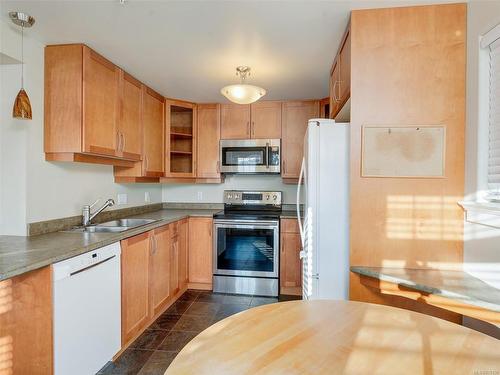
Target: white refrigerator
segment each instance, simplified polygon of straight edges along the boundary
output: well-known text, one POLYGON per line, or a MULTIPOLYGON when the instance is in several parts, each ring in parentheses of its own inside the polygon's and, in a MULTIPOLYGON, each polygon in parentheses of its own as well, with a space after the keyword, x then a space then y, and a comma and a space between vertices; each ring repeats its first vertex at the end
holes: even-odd
POLYGON ((303 264, 303 299, 348 299, 349 265, 349 130, 349 123, 337 123, 333 120, 323 119, 310 119, 304 141, 304 154, 299 182, 297 186, 297 210, 302 243, 301 257, 303 264), (300 200, 304 203, 302 213, 299 209, 300 200))

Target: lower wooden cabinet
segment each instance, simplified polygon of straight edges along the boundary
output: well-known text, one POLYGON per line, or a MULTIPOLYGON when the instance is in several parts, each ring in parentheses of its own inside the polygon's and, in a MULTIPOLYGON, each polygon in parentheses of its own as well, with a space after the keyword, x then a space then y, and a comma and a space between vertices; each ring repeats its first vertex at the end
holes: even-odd
POLYGON ((301 248, 301 242, 297 219, 281 219, 281 235, 280 244, 281 248, 280 255, 280 294, 295 295, 302 295, 302 263, 299 256, 301 248))
POLYGON ((213 218, 197 217, 191 217, 189 220, 189 278, 189 285, 197 289, 212 289, 212 256, 213 242, 212 238, 213 222, 213 218))
POLYGON ((121 246, 122 252, 121 256, 122 312, 122 345, 126 344, 136 336, 149 323, 151 315, 150 308, 150 264, 151 232, 147 232, 121 241, 121 246))
POLYGON ((179 260, 178 276, 179 280, 179 288, 183 289, 187 288, 188 280, 188 249, 189 241, 188 237, 189 233, 189 224, 188 219, 184 219, 179 222, 179 236, 178 234, 179 248, 178 254, 179 260))
POLYGON ((171 260, 170 245, 170 233, 169 226, 166 225, 154 230, 151 237, 150 275, 151 279, 150 283, 151 291, 151 308, 154 316, 161 312, 168 303, 171 296, 170 291, 170 264, 171 260))

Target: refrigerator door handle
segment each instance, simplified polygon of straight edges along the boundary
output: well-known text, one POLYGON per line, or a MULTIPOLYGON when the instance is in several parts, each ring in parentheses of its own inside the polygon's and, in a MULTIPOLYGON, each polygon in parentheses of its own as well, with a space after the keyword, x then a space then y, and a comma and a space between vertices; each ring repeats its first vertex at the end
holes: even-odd
MULTIPOLYGON (((304 173, 304 167, 305 159, 303 158, 302 160, 298 183, 297 187, 296 204, 297 215, 300 235, 302 247, 303 249, 305 241, 304 234, 304 230, 301 219, 300 212, 300 200, 301 184, 303 179, 304 173)), ((300 257, 301 259, 305 256, 304 255, 302 250, 300 253, 300 257)))

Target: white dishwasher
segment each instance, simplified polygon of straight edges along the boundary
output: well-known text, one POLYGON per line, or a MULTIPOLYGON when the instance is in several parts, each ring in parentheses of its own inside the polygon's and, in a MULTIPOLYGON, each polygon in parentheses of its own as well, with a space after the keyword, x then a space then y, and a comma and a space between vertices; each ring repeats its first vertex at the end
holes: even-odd
POLYGON ((121 248, 119 242, 72 258, 53 265, 54 346, 54 375, 85 375, 94 374, 99 370, 121 349, 121 306, 120 261, 121 248))

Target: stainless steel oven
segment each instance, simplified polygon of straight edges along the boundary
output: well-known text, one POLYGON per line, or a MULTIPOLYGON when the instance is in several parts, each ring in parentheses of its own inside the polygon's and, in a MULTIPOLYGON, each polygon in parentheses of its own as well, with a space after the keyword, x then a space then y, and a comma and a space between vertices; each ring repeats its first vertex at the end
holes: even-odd
POLYGON ((247 140, 220 140, 220 150, 221 172, 226 173, 242 173, 246 174, 261 173, 280 174, 280 139, 251 139, 247 140))
POLYGON ((245 192, 225 191, 225 210, 214 215, 213 274, 213 287, 215 292, 272 296, 278 296, 279 258, 279 212, 281 208, 281 192, 245 192))

